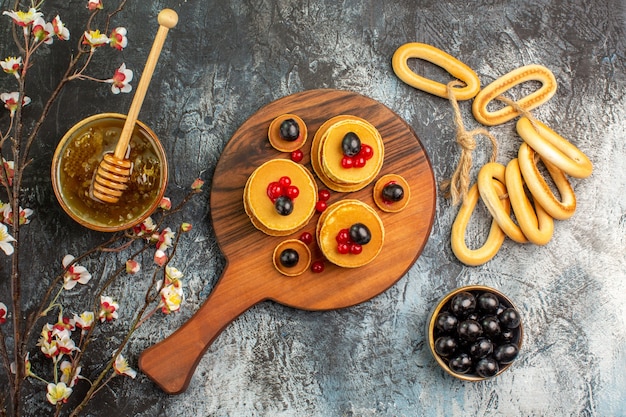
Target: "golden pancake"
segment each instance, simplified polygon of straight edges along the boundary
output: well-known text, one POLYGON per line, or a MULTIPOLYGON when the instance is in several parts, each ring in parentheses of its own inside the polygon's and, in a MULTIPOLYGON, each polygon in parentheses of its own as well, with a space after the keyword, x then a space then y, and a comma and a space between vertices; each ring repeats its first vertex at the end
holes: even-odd
POLYGON ((298 230, 306 225, 315 212, 315 206, 317 199, 317 187, 311 173, 301 165, 287 159, 274 159, 264 163, 255 170, 249 178, 244 189, 244 207, 254 226, 267 234, 277 236, 286 235, 298 230), (293 211, 287 215, 279 214, 272 199, 268 195, 268 186, 273 182, 278 182, 283 175, 289 177, 292 185, 298 188, 299 194, 293 201, 293 211))
POLYGON ((270 124, 268 131, 268 138, 272 146, 276 149, 282 152, 291 152, 300 148, 305 144, 308 135, 306 123, 297 115, 286 113, 275 118, 270 124), (284 139, 280 133, 280 129, 282 122, 289 119, 293 119, 298 125, 300 134, 296 140, 291 141, 284 139))
POLYGON ((375 202, 380 209, 386 212, 398 212, 404 209, 408 204, 410 196, 410 190, 409 185, 405 179, 402 176, 394 174, 387 174, 378 179, 373 190, 373 197, 375 202), (388 200, 383 197, 383 190, 387 184, 395 183, 402 187, 403 193, 402 199, 395 201, 388 200))
POLYGON ((311 253, 307 245, 299 239, 288 239, 278 244, 275 249, 273 255, 273 263, 276 269, 281 273, 287 276, 296 276, 305 272, 311 264, 311 253), (298 254, 298 262, 293 266, 285 265, 281 262, 281 253, 288 249, 292 249, 298 254))
POLYGON ((338 121, 329 126, 320 139, 319 150, 322 169, 328 178, 340 185, 360 185, 364 187, 374 179, 382 167, 384 156, 384 147, 382 139, 377 129, 367 121, 356 116, 352 116, 346 119, 338 121), (365 166, 359 167, 344 168, 341 163, 344 156, 342 144, 345 135, 351 132, 357 135, 362 145, 369 145, 373 151, 371 159, 367 160, 365 166))
POLYGON ((341 267, 352 268, 363 266, 372 261, 381 251, 384 241, 384 226, 376 211, 368 205, 358 200, 352 199, 345 199, 337 202, 329 206, 319 218, 316 232, 318 245, 327 260, 341 267), (355 223, 360 223, 366 226, 371 235, 371 239, 368 243, 361 245, 362 250, 359 254, 347 253, 339 253, 337 235, 344 229, 350 229, 355 223))

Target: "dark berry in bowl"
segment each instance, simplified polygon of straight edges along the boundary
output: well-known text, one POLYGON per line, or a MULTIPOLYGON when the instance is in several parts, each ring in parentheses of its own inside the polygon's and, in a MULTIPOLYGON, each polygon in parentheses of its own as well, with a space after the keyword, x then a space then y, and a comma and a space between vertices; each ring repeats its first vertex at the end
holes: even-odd
POLYGON ((510 307, 503 310, 498 316, 500 323, 505 327, 511 329, 516 328, 519 326, 521 319, 516 309, 510 307))
POLYGON ((478 381, 493 377, 508 369, 518 356, 523 337, 523 330, 519 312, 508 298, 497 290, 484 286, 474 285, 459 288, 444 296, 432 311, 428 323, 428 341, 430 350, 438 364, 451 375, 467 381, 478 381))
POLYGON ((494 376, 499 372, 499 367, 498 363, 494 358, 490 357, 486 357, 481 359, 476 363, 475 370, 477 375, 484 378, 489 378, 494 376))
POLYGON ((456 330, 458 323, 458 319, 454 315, 447 311, 443 311, 437 316, 437 320, 435 325, 438 330, 443 333, 448 333, 456 330))
POLYGON ((449 368, 456 374, 464 374, 468 372, 472 368, 473 364, 471 357, 466 353, 462 353, 452 358, 451 358, 448 364, 449 368))
POLYGON ((442 356, 447 357, 451 355, 456 351, 458 343, 454 337, 448 336, 440 336, 435 342, 435 350, 438 354, 442 356))
POLYGON ((473 342, 477 340, 482 334, 482 328, 478 322, 472 319, 469 319, 462 321, 458 324, 457 329, 458 338, 462 341, 467 342, 473 342))
POLYGON ((466 291, 462 291, 455 295, 452 299, 450 303, 450 311, 458 317, 466 317, 470 314, 473 313, 476 307, 476 301, 475 296, 471 293, 466 291))
POLYGON ((498 346, 494 352, 493 356, 495 360, 502 364, 508 364, 513 362, 517 357, 519 352, 519 348, 515 344, 507 343, 502 345, 498 346))
POLYGON ((484 314, 495 314, 498 309, 500 302, 498 298, 495 294, 488 292, 484 292, 477 297, 477 308, 484 314))

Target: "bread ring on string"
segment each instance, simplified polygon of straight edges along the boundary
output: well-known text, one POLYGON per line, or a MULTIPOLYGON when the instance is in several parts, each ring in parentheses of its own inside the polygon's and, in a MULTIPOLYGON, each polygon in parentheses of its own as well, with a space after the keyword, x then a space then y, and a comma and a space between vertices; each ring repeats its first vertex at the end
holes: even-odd
POLYGON ((542 160, 560 195, 561 201, 558 200, 541 174, 538 169, 535 156, 536 152, 525 143, 522 143, 518 152, 518 160, 521 173, 526 184, 535 201, 539 203, 545 211, 555 219, 562 220, 569 218, 574 214, 576 207, 576 198, 570 183, 564 173, 558 168, 546 160, 542 160))
POLYGON ((535 210, 533 207, 524 190, 524 182, 520 171, 518 159, 514 158, 507 164, 505 172, 506 187, 511 205, 513 211, 520 228, 528 240, 533 243, 539 245, 544 245, 548 243, 553 235, 554 225, 553 219, 541 206, 537 201, 534 202, 535 210))
POLYGON ((527 111, 533 109, 549 100, 555 94, 557 87, 556 80, 552 72, 544 66, 532 64, 514 70, 499 78, 483 88, 476 96, 473 102, 472 109, 473 114, 476 120, 485 125, 491 126, 501 124, 513 119, 520 114, 519 110, 510 105, 507 105, 495 111, 489 111, 487 107, 491 101, 515 86, 528 81, 539 81, 542 85, 540 88, 516 101, 518 106, 527 111))
POLYGON ((477 183, 480 196, 485 205, 500 227, 509 238, 519 243, 525 243, 528 241, 521 229, 510 217, 510 211, 505 210, 498 192, 495 188, 493 178, 504 184, 505 184, 505 166, 495 162, 491 162, 484 165, 479 171, 477 183))
POLYGON ((527 144, 537 153, 541 156, 542 160, 550 162, 567 174, 576 178, 586 178, 592 173, 593 167, 587 156, 571 143, 538 120, 531 121, 526 117, 521 117, 516 124, 516 128, 518 133, 527 144))
POLYGON ((414 42, 402 45, 394 53, 392 59, 392 66, 395 73, 402 81, 411 86, 442 98, 448 98, 447 85, 426 78, 417 74, 409 68, 407 60, 411 58, 418 58, 429 62, 442 68, 454 77, 463 82, 465 86, 458 88, 453 88, 454 96, 456 100, 461 101, 473 98, 480 91, 480 82, 476 73, 468 66, 445 52, 427 44, 419 43, 414 42))
MULTIPOLYGON (((469 266, 476 266, 481 265, 489 261, 496 255, 505 239, 506 235, 499 226, 495 219, 492 220, 490 230, 487 238, 483 245, 477 249, 469 249, 465 242, 466 229, 472 214, 479 199, 479 193, 477 184, 474 184, 469 190, 463 202, 452 226, 451 237, 451 244, 452 250, 458 260, 469 266)), ((504 185, 497 180, 493 180, 493 186, 500 195, 506 195, 506 189, 504 185)), ((510 212, 510 203, 508 198, 503 198, 501 203, 505 211, 510 212)))

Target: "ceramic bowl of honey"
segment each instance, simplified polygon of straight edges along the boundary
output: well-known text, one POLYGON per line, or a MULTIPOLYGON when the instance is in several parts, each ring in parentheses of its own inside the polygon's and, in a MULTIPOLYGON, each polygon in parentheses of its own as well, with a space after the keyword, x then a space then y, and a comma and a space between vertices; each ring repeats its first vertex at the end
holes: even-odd
POLYGON ((168 168, 165 152, 155 133, 142 122, 137 121, 130 143, 126 158, 132 162, 131 174, 127 189, 123 193, 118 202, 114 204, 103 202, 93 197, 90 191, 94 175, 105 153, 113 152, 123 127, 126 118, 124 114, 110 113, 103 113, 86 118, 72 127, 61 139, 53 156, 51 171, 53 189, 59 203, 65 212, 74 220, 88 229, 106 232, 114 232, 128 229, 142 222, 156 210, 165 192, 168 178, 168 168))

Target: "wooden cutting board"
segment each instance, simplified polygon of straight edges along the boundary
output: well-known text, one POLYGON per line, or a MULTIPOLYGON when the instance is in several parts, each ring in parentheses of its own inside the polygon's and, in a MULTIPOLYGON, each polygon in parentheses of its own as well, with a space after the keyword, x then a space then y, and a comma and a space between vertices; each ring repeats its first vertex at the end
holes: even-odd
MULTIPOLYGON (((140 369, 166 392, 173 394, 182 392, 188 385, 197 363, 210 344, 228 324, 252 306, 264 300, 271 300, 291 307, 308 310, 326 310, 347 307, 363 302, 385 291, 402 277, 419 257, 429 237, 435 213, 436 188, 431 165, 421 143, 409 125, 383 104, 354 92, 322 89, 301 92, 272 102, 251 116, 235 133, 226 146, 216 167, 211 190, 210 210, 217 241, 227 261, 225 270, 205 303, 192 318, 168 338, 143 352, 139 360, 140 369), (305 156, 301 163, 312 172, 309 151, 313 136, 321 124, 330 118, 342 114, 355 115, 372 123, 381 133, 385 147, 385 158, 379 177, 386 174, 401 174, 410 185, 410 199, 406 208, 399 213, 386 213, 377 208, 373 199, 373 182, 362 190, 350 193, 331 192, 329 204, 345 198, 355 198, 369 204, 378 211, 385 227, 385 241, 380 254, 370 263, 360 268, 348 269, 338 267, 326 262, 323 273, 315 273, 309 270, 297 277, 286 277, 273 268, 272 257, 274 248, 285 239, 299 237, 305 230, 314 235, 318 214, 301 230, 288 237, 267 236, 252 225, 243 207, 243 190, 249 175, 264 162, 277 158, 289 158, 289 154, 280 152, 271 147, 267 138, 269 123, 283 113, 297 114, 307 123, 309 138, 302 149, 305 156)), ((312 243, 312 260, 323 259, 320 250, 312 243)), ((327 188, 318 180, 318 188, 327 188)))

